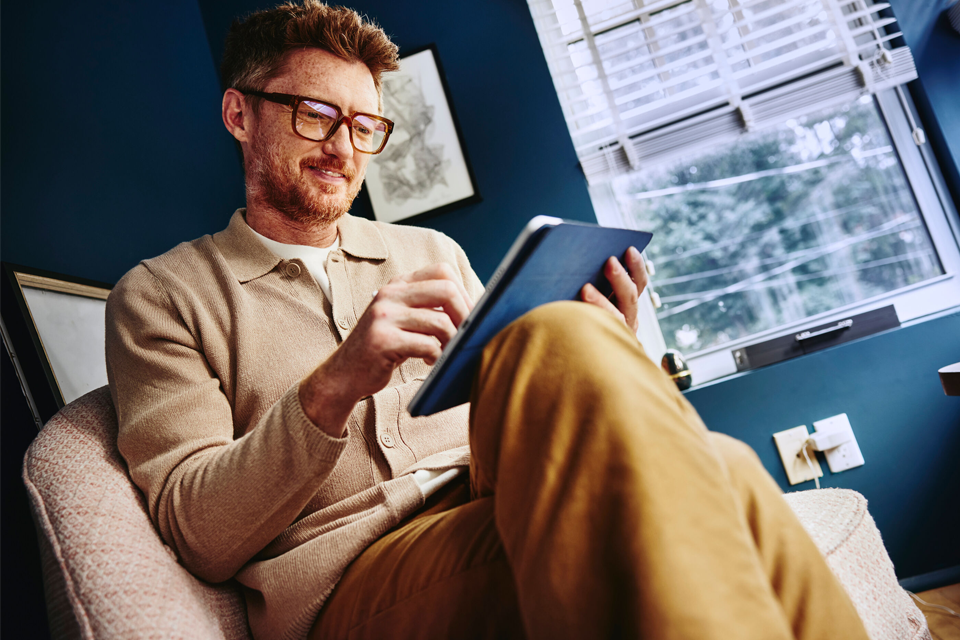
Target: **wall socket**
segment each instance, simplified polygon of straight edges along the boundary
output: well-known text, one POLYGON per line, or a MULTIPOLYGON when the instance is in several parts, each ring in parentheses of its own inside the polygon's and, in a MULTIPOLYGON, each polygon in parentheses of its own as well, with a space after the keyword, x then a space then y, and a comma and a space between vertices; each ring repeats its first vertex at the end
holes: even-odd
POLYGON ((794 485, 817 478, 822 477, 823 473, 816 455, 812 450, 808 450, 808 455, 814 471, 800 452, 809 435, 806 425, 802 425, 797 427, 776 433, 773 436, 788 478, 790 485, 794 485))
POLYGON ((854 435, 847 414, 840 414, 813 423, 816 433, 849 433, 851 438, 848 442, 824 452, 830 469, 832 473, 837 473, 866 464, 864 458, 854 435))

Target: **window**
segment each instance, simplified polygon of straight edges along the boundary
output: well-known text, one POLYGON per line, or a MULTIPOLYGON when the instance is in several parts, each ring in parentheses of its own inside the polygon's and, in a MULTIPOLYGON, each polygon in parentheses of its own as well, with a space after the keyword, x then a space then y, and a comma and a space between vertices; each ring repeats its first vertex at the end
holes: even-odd
POLYGON ((960 258, 934 170, 900 84, 916 77, 907 47, 892 47, 894 22, 885 5, 858 0, 632 0, 529 0, 600 224, 639 228, 656 233, 645 255, 657 268, 651 280, 660 334, 644 340, 649 351, 676 347, 688 357, 697 383, 736 371, 732 349, 879 306, 895 304, 901 322, 960 304, 960 258))

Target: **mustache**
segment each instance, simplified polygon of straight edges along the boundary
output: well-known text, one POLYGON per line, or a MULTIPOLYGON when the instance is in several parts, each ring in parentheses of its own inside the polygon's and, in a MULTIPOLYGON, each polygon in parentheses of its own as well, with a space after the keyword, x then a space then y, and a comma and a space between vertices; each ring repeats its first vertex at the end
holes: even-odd
POLYGON ((309 168, 334 172, 343 174, 347 178, 352 180, 355 176, 355 172, 349 169, 345 162, 335 157, 329 157, 307 158, 302 160, 300 164, 301 168, 309 168))

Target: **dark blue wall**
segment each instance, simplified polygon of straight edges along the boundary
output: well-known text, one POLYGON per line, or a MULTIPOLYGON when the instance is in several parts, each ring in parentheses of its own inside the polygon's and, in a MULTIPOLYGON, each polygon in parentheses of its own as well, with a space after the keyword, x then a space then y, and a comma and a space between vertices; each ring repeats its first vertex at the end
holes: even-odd
POLYGON ((3 6, 2 59, 2 168, 2 260, 112 283, 142 259, 164 252, 175 244, 224 227, 232 211, 243 204, 242 173, 231 140, 220 122, 220 91, 196 0, 150 3, 107 0, 76 2, 53 0, 39 9, 25 3, 8 3, 3 6))

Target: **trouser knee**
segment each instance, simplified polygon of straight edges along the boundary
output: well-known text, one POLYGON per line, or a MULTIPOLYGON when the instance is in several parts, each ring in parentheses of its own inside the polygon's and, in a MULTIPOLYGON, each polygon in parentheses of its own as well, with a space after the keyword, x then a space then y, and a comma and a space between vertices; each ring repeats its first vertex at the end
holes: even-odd
MULTIPOLYGON (((526 314, 498 334, 485 349, 478 377, 477 391, 481 392, 493 381, 510 381, 506 384, 514 390, 533 387, 542 393, 567 394, 573 390, 596 389, 597 393, 618 388, 634 395, 648 391, 663 392, 664 374, 646 356, 637 338, 620 319, 605 311, 583 302, 563 301, 541 306, 526 314)), ((672 392, 676 394, 676 387, 671 383, 672 392)))
POLYGON ((602 363, 604 354, 613 348, 624 348, 642 352, 642 348, 635 336, 623 323, 611 314, 592 305, 577 301, 561 301, 540 306, 524 315, 506 328, 494 339, 509 342, 512 352, 527 345, 532 347, 539 346, 538 355, 542 358, 560 357, 564 359, 575 358, 587 365, 592 360, 602 363), (612 337, 618 345, 614 347, 606 344, 612 337))

